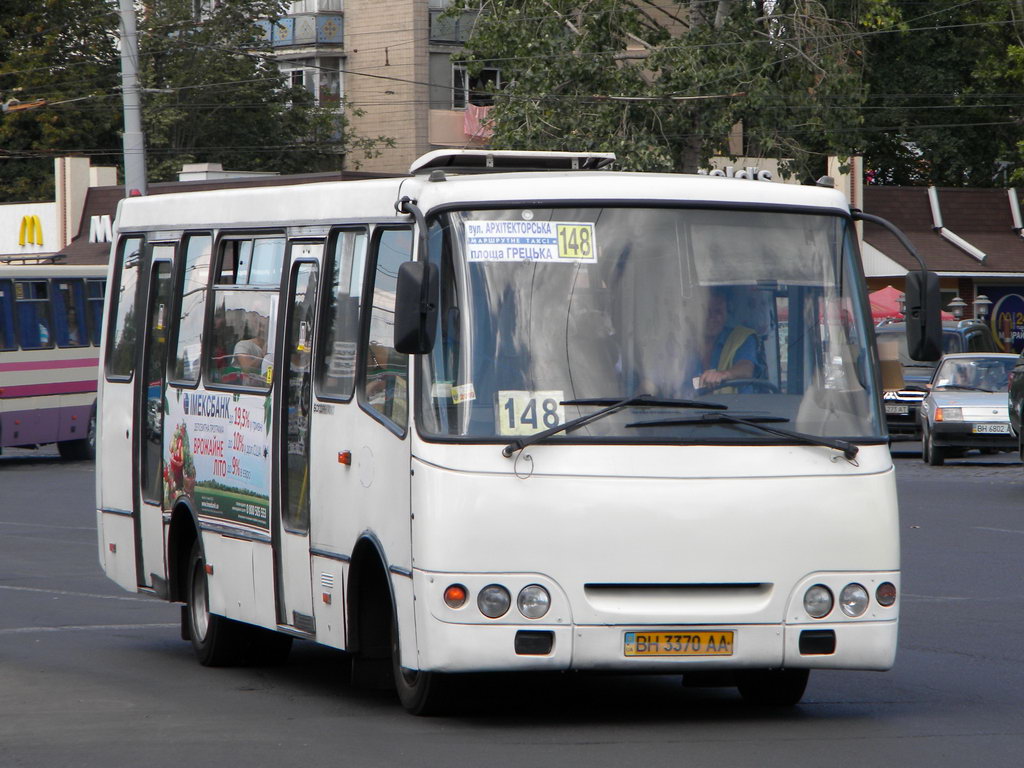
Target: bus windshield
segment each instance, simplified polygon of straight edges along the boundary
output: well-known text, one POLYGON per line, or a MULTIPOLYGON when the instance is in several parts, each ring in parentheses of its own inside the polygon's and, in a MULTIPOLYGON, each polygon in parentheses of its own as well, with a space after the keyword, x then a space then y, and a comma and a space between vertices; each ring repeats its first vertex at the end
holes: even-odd
POLYGON ((419 430, 428 439, 505 440, 539 433, 634 395, 647 394, 659 399, 615 410, 582 426, 552 435, 551 440, 750 444, 787 441, 780 433, 709 415, 726 411, 740 419, 816 436, 882 441, 885 434, 875 391, 875 362, 852 225, 842 216, 803 212, 653 207, 577 207, 453 210, 430 218, 428 258, 440 268, 441 294, 435 348, 419 362, 419 430), (685 411, 664 400, 689 400, 685 411))

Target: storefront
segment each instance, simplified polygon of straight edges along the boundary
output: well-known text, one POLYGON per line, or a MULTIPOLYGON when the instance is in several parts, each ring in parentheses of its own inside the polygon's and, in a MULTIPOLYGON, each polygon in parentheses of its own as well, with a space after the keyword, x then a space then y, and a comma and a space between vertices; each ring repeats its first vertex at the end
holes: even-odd
MULTIPOLYGON (((929 268, 939 275, 944 307, 955 319, 979 318, 987 323, 999 348, 1011 352, 1024 351, 1024 249, 1020 198, 1015 189, 987 189, 867 186, 863 190, 863 207, 866 212, 889 220, 903 230, 929 268)), ((875 225, 864 223, 862 253, 870 290, 875 291, 891 286, 902 291, 907 270, 918 268, 916 262, 891 233, 875 225)))

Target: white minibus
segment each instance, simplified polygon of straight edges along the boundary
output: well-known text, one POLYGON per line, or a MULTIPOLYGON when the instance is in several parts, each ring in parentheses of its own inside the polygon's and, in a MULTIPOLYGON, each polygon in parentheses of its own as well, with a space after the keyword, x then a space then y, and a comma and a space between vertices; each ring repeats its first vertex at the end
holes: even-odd
MULTIPOLYGON (((894 663, 900 605, 899 527, 894 473, 879 392, 878 361, 856 238, 854 213, 836 189, 687 175, 608 171, 609 154, 433 151, 402 177, 132 197, 119 204, 111 263, 100 391, 97 479, 99 556, 106 573, 124 588, 182 604, 183 633, 206 666, 283 659, 295 637, 349 652, 356 682, 391 677, 403 706, 415 713, 437 712, 455 674, 499 671, 604 671, 682 675, 685 683, 734 685, 752 702, 790 705, 800 701, 811 669, 886 670, 894 663)), ((921 356, 935 353, 936 280, 922 269, 907 277, 912 349, 921 356)))

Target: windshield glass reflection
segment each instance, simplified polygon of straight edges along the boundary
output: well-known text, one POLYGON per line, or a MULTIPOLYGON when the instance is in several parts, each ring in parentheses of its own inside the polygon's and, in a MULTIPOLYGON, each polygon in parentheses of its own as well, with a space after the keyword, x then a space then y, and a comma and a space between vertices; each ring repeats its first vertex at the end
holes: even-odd
MULTIPOLYGON (((608 207, 455 211, 433 218, 429 234, 430 258, 440 267, 442 291, 435 350, 420 358, 420 430, 426 436, 501 440, 535 434, 594 412, 600 406, 641 394, 725 405, 739 417, 772 416, 790 429, 820 436, 878 438, 884 434, 874 391, 874 360, 850 225, 839 217, 780 212, 608 207)), ((640 402, 556 435, 550 439, 709 442, 779 442, 779 437, 724 419, 665 424, 637 430, 631 423, 673 413, 672 407, 640 402)))

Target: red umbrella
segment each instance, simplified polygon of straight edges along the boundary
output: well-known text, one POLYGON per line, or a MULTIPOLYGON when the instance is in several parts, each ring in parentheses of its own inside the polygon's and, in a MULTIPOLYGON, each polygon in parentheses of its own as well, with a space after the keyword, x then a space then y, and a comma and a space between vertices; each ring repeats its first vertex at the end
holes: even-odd
MULTIPOLYGON (((900 310, 898 298, 902 295, 902 291, 892 286, 888 286, 869 294, 872 316, 876 323, 885 319, 891 319, 902 321, 904 317, 900 310)), ((950 320, 955 319, 951 313, 942 310, 941 315, 942 320, 950 320)))
POLYGON ((884 319, 892 319, 903 320, 903 315, 900 311, 898 299, 902 292, 891 286, 886 287, 869 294, 869 298, 873 320, 877 322, 884 319))

